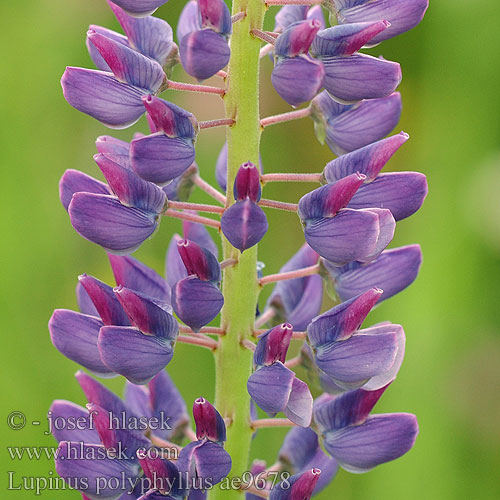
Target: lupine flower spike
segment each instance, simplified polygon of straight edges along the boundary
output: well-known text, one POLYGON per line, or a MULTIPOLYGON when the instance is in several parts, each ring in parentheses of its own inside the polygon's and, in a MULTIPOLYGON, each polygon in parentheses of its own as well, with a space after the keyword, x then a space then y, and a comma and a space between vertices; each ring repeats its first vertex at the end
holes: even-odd
MULTIPOLYGON (((53 419, 76 419, 80 425, 54 429, 57 474, 85 500, 201 500, 233 496, 235 487, 249 500, 307 500, 329 486, 340 468, 359 474, 402 456, 412 448, 418 433, 416 416, 406 413, 370 414, 375 404, 397 377, 406 351, 404 326, 387 321, 375 324, 368 319, 371 310, 412 284, 423 262, 420 247, 414 243, 390 249, 397 222, 418 212, 427 195, 427 179, 419 172, 381 172, 409 136, 405 132, 393 133, 402 113, 402 97, 396 90, 402 77, 400 64, 367 55, 362 51, 414 28, 423 18, 429 0, 332 0, 304 2, 295 0, 233 1, 232 12, 223 0, 186 0, 176 27, 176 45, 170 23, 152 15, 166 0, 106 0, 123 32, 91 24, 84 39, 95 69, 67 67, 60 82, 69 105, 111 128, 128 128, 144 115, 150 133, 131 132, 127 137, 98 136, 94 158, 100 178, 70 168, 59 182, 60 200, 76 233, 107 251, 115 283, 108 284, 89 274, 80 274, 75 292, 79 310, 55 309, 49 321, 51 343, 63 355, 98 377, 125 377, 124 400, 82 370, 75 375, 87 399, 86 407, 55 399, 49 411, 53 419), (318 141, 336 154, 326 165, 311 166, 313 170, 263 173, 259 139, 269 126, 310 116, 318 141), (181 392, 167 373, 178 343, 209 349, 216 360, 214 405, 202 396, 193 401, 192 422, 181 392), (258 244, 266 240, 271 247, 259 257, 290 255, 269 224, 263 209, 281 209, 303 232, 286 263, 257 261, 258 244), (182 220, 182 230, 166 243, 165 278, 130 255, 155 234, 158 243, 173 226, 172 218, 182 220), (248 459, 254 436, 264 428, 289 427, 273 464, 248 459), (294 110, 262 118, 259 113, 260 64, 273 64, 270 85, 294 110), (189 99, 179 108, 175 95, 182 91, 206 96, 205 113, 213 109, 213 97, 223 97, 225 114, 201 122, 189 99), (226 143, 215 144, 219 158, 196 158, 198 135, 212 127, 225 127, 226 143), (276 181, 287 182, 290 201, 263 198, 261 190, 276 181), (264 31, 264 17, 270 5, 283 5, 275 14, 273 31, 264 31), (196 83, 171 80, 178 63, 196 83), (196 189, 214 201, 193 203, 188 200, 196 189), (205 165, 215 165, 216 188, 206 178, 205 165), (265 301, 258 296, 267 283, 275 286, 265 301), (297 181, 311 187, 294 197, 297 181), (336 301, 325 308, 324 290, 336 301), (110 425, 118 419, 126 426, 110 425), (212 77, 214 85, 201 82, 212 77)), ((184 367, 195 384, 204 367, 184 367)))

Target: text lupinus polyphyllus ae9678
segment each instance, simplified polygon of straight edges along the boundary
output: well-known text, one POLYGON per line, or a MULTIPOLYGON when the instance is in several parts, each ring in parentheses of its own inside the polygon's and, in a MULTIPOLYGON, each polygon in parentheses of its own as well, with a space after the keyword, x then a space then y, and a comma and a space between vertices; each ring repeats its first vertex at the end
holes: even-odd
POLYGON ((145 113, 151 134, 134 134, 129 143, 107 135, 97 138, 95 160, 106 182, 75 170, 66 170, 60 181, 60 199, 76 232, 106 250, 116 282, 115 287, 86 274, 78 277, 77 296, 80 311, 56 310, 48 323, 52 342, 61 353, 94 374, 79 371, 76 376, 88 400, 87 409, 60 399, 51 406, 52 418, 81 418, 80 428, 53 430, 60 447, 55 466, 59 475, 86 498, 199 499, 259 498, 306 500, 328 485, 340 468, 360 474, 410 451, 419 432, 415 415, 405 413, 371 414, 373 407, 397 375, 405 353, 404 327, 387 322, 361 328, 372 307, 409 286, 416 279, 422 259, 418 244, 388 249, 398 222, 418 211, 428 191, 425 176, 416 172, 380 173, 387 162, 410 137, 405 133, 390 135, 398 122, 402 106, 399 92, 400 64, 364 54, 362 50, 410 30, 420 22, 428 6, 428 0, 233 0, 232 13, 222 0, 189 0, 177 21, 175 42, 170 20, 152 15, 166 0, 114 0, 108 2, 124 33, 93 25, 87 31, 87 49, 97 69, 68 67, 60 81, 68 104, 111 128, 129 128, 145 113), (318 140, 332 149, 332 160, 315 174, 291 172, 262 173, 259 141, 268 126, 306 117, 312 118, 318 140), (180 387, 175 387, 165 369, 174 355, 177 341, 212 350, 216 366, 215 401, 197 398, 192 406, 193 430, 180 387), (275 209, 296 213, 303 225, 304 240, 278 273, 264 276, 257 262, 258 245, 266 234, 265 245, 277 246, 265 212, 275 209), (174 235, 166 250, 166 278, 129 255, 171 218, 183 220, 183 235, 174 235), (209 127, 225 127, 227 140, 213 165, 222 191, 208 183, 194 162, 197 136, 209 127), (253 434, 265 427, 291 427, 273 465, 248 461, 253 434), (277 97, 298 108, 278 116, 259 117, 259 65, 270 56, 275 61, 270 83, 277 97), (225 101, 225 115, 206 122, 169 101, 175 91, 194 92, 225 101), (295 204, 263 198, 266 183, 309 183, 312 189, 295 204), (125 376, 125 400, 112 393, 93 377, 125 376), (119 415, 127 421, 157 422, 166 414, 168 425, 117 428, 110 425, 119 415), (213 204, 190 203, 192 190, 201 188, 213 198, 213 204), (171 78, 178 63, 199 83, 184 83, 171 78), (323 288, 335 295, 336 306, 322 312, 323 288), (266 304, 259 304, 259 292, 266 284, 275 286, 266 304), (291 342, 301 342, 300 356, 286 359, 291 342), (273 32, 262 29, 265 14, 276 16, 273 32), (202 80, 217 75, 220 85, 208 86, 202 80), (300 378, 293 369, 303 366, 300 378))

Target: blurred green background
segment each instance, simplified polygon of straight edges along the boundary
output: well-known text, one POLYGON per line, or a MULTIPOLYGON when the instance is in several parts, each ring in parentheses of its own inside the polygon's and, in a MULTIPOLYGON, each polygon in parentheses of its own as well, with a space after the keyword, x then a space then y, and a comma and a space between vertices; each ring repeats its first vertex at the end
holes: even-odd
MULTIPOLYGON (((405 106, 399 129, 409 132, 411 139, 387 166, 391 170, 420 170, 428 175, 430 193, 422 211, 399 224, 393 246, 419 242, 424 250, 424 266, 414 286, 384 304, 369 318, 373 322, 385 320, 403 324, 407 335, 407 355, 399 376, 380 402, 377 411, 406 411, 418 414, 421 432, 415 447, 407 456, 358 477, 342 471, 320 498, 387 500, 500 499, 499 477, 500 457, 500 340, 499 336, 500 258, 500 57, 500 7, 497 0, 431 0, 430 9, 420 27, 372 50, 402 64, 404 78, 400 88, 405 106)), ((92 119, 75 111, 64 101, 58 81, 66 65, 92 67, 83 42, 88 24, 93 23, 117 29, 117 24, 103 0, 30 0, 19 2, 0 1, 2 69, 1 84, 2 229, 1 262, 2 357, 1 490, 3 498, 31 498, 30 491, 8 491, 8 471, 14 471, 14 487, 26 476, 51 476, 54 467, 50 460, 10 461, 6 446, 53 446, 52 438, 43 434, 44 429, 30 425, 16 432, 5 425, 8 412, 22 410, 29 420, 43 421, 53 399, 68 399, 83 404, 85 400, 73 376, 78 367, 61 356, 50 343, 46 324, 54 308, 76 308, 74 289, 78 273, 87 272, 111 283, 110 269, 103 251, 76 235, 58 199, 58 180, 67 167, 98 175, 93 159, 95 137, 111 132, 92 119)), ((270 128, 263 134, 262 153, 265 171, 317 172, 334 156, 316 142, 310 119, 270 128)), ((214 373, 210 354, 180 344, 169 370, 188 402, 201 394, 212 397, 214 373)), ((271 228, 258 253, 268 272, 276 272, 304 241, 297 219, 289 213, 269 213, 271 228)), ((166 246, 179 223, 165 220, 155 238, 143 245, 135 255, 162 273, 166 246)), ((171 92, 164 95, 203 119, 222 117, 222 102, 216 96, 200 97, 171 92)), ((220 130, 202 132, 197 149, 197 161, 204 176, 213 183, 214 162, 224 138, 220 130)), ((262 116, 288 110, 270 85, 271 61, 264 59, 262 69, 262 116)), ((261 431, 251 454, 273 461, 280 442, 279 431, 261 431)), ((296 202, 303 186, 271 186, 264 195, 296 202)), ((157 13, 175 26, 183 1, 172 0, 157 13)), ((78 498, 77 492, 43 492, 44 498, 78 498)), ((110 386, 121 392, 123 380, 112 380, 110 386)), ((133 131, 116 132, 117 136, 129 139, 133 131)), ((192 201, 207 201, 198 191, 192 201)), ((143 119, 135 129, 147 130, 143 119)), ((175 78, 186 78, 177 68, 175 78)))

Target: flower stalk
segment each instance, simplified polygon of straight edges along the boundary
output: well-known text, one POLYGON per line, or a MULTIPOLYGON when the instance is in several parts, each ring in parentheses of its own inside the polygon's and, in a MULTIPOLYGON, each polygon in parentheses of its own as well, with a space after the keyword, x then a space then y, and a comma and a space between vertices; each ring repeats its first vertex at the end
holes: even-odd
MULTIPOLYGON (((248 467, 250 445, 253 431, 250 425, 250 401, 246 389, 247 381, 252 372, 252 352, 241 345, 242 340, 252 339, 258 291, 256 278, 257 258, 257 245, 241 253, 223 237, 223 259, 238 259, 238 265, 223 270, 223 293, 225 300, 220 326, 227 332, 221 339, 216 354, 216 406, 223 417, 232 419, 228 428, 226 449, 232 458, 231 475, 241 477, 248 467)), ((228 150, 226 207, 235 202, 232 189, 238 168, 245 162, 259 163, 260 128, 259 103, 259 61, 260 41, 250 34, 252 29, 262 29, 265 7, 261 0, 234 0, 233 5, 233 16, 244 11, 247 15, 233 26, 227 93, 224 97, 227 118, 234 119, 236 124, 227 128, 227 138, 228 150)), ((224 491, 216 487, 209 493, 210 499, 240 499, 239 491, 224 491)))

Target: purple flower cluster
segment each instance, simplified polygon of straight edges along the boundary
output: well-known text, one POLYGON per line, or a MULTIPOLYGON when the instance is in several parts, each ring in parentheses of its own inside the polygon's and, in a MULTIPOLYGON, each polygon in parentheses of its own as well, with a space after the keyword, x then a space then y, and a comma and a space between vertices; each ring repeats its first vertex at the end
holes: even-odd
MULTIPOLYGON (((245 19, 246 12, 231 14, 223 0, 188 0, 177 24, 177 47, 169 23, 150 15, 166 0, 107 1, 125 35, 92 24, 87 34, 87 48, 97 70, 68 67, 61 80, 64 96, 73 107, 112 128, 128 128, 145 114, 151 134, 135 134, 128 142, 109 136, 98 137, 94 159, 106 182, 75 170, 66 170, 60 181, 60 199, 76 232, 107 251, 116 284, 115 288, 87 274, 80 275, 76 290, 79 311, 56 309, 49 322, 50 339, 60 352, 98 377, 124 376, 127 380, 124 401, 81 370, 76 376, 88 401, 86 409, 61 399, 51 405, 52 418, 79 419, 81 427, 52 430, 59 444, 55 467, 60 476, 86 499, 199 500, 231 473, 232 459, 225 447, 235 415, 221 413, 203 396, 193 401, 193 431, 183 399, 165 370, 179 341, 216 351, 225 340, 227 325, 211 326, 230 298, 223 287, 227 267, 235 269, 269 231, 265 208, 280 208, 298 214, 306 240, 276 275, 262 276, 262 266, 255 270, 255 286, 276 283, 261 311, 253 298, 238 297, 242 304, 257 312, 251 337, 236 338, 237 347, 253 351, 253 366, 246 387, 234 387, 236 400, 252 398, 250 415, 237 416, 247 424, 248 435, 262 427, 291 426, 272 468, 255 460, 250 474, 263 480, 240 485, 249 500, 264 496, 274 500, 306 500, 327 486, 340 468, 357 474, 399 457, 411 449, 419 432, 416 417, 407 413, 371 414, 373 407, 397 375, 404 359, 405 334, 402 326, 388 322, 362 327, 370 310, 407 287, 416 279, 423 258, 418 244, 389 249, 398 222, 420 210, 428 191, 425 175, 415 172, 380 172, 409 136, 403 132, 388 137, 399 121, 402 97, 395 90, 402 78, 399 64, 358 52, 417 26, 426 11, 428 0, 325 0, 322 5, 286 5, 276 13, 274 32, 250 29, 249 40, 264 39, 261 56, 272 52, 274 64, 270 81, 280 96, 292 106, 311 102, 300 114, 312 117, 318 139, 338 155, 317 174, 263 174, 262 167, 247 160, 228 176, 228 144, 223 145, 214 174, 225 195, 204 181, 195 163, 196 136, 206 127, 238 125, 239 116, 205 122, 157 94, 172 88, 223 95, 230 90, 231 78, 223 71, 230 59, 233 24, 245 19), (174 234, 166 251, 165 278, 130 255, 157 231, 162 217, 183 219, 182 235, 174 234), (262 198, 262 186, 275 180, 319 182, 295 204, 262 198), (177 63, 199 82, 217 74, 229 83, 223 88, 175 82, 170 78, 177 63), (205 190, 219 205, 189 203, 194 187, 205 190), (220 262, 218 248, 205 226, 220 232, 230 250, 220 262), (337 301, 335 306, 322 313, 324 288, 337 301), (303 341, 299 356, 288 357, 291 340, 303 341), (323 7, 338 24, 327 28, 323 7), (294 372, 299 364, 305 369, 307 381, 294 372), (283 474, 276 484, 270 482, 271 473, 283 474), (122 418, 126 426, 111 425, 122 418)), ((261 120, 261 127, 299 117, 293 112, 261 120)))

